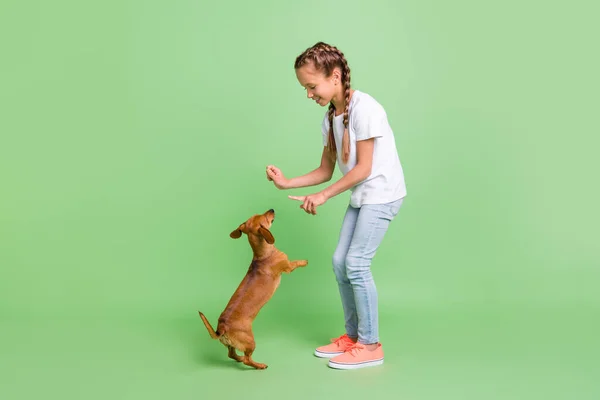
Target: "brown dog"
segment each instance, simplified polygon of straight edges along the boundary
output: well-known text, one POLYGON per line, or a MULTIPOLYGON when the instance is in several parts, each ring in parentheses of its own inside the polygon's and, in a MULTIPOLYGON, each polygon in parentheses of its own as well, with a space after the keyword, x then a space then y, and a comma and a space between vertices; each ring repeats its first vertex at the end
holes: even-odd
POLYGON ((236 229, 230 233, 230 237, 236 239, 241 237, 242 233, 247 234, 250 245, 253 251, 253 258, 247 273, 219 318, 216 332, 203 314, 199 313, 211 337, 220 341, 228 348, 228 357, 258 369, 266 369, 267 365, 253 361, 251 356, 255 349, 255 343, 251 324, 263 306, 269 301, 280 283, 282 272, 291 273, 295 268, 306 266, 308 261, 304 260, 294 261, 289 261, 287 255, 275 248, 273 244, 275 240, 269 229, 274 221, 275 211, 271 209, 265 213, 254 215, 236 229), (236 353, 236 349, 244 353, 243 357, 236 353))

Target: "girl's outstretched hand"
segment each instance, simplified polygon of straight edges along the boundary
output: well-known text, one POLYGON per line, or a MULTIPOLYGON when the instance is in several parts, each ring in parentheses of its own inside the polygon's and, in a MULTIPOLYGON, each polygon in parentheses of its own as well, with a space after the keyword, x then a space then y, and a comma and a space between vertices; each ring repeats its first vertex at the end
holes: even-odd
POLYGON ((286 189, 287 187, 288 181, 283 174, 280 169, 272 165, 268 165, 266 169, 267 178, 269 181, 273 181, 275 186, 279 189, 286 189))
POLYGON ((323 205, 327 200, 326 196, 322 193, 319 193, 306 196, 287 196, 293 200, 297 200, 303 202, 303 204, 299 206, 306 212, 313 215, 317 214, 316 210, 318 206, 323 205))

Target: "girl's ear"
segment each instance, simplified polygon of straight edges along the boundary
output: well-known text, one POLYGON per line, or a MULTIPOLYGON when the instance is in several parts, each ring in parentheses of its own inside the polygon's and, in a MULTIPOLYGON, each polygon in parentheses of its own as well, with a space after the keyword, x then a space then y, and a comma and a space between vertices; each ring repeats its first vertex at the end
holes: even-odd
POLYGON ((332 72, 332 77, 335 84, 340 83, 341 81, 342 74, 340 69, 339 67, 335 67, 332 72))
POLYGON ((243 223, 236 229, 230 233, 230 237, 234 239, 240 238, 242 233, 245 229, 245 223, 243 223))
POLYGON ((261 234, 268 244, 273 244, 275 240, 273 236, 269 230, 261 226, 259 229, 259 233, 261 234))

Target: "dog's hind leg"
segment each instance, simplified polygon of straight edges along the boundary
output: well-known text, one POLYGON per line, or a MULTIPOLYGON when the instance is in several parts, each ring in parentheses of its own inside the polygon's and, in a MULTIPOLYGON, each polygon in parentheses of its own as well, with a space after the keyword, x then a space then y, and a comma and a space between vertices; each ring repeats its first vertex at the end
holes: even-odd
POLYGON ((238 362, 242 362, 243 361, 243 357, 237 355, 235 348, 232 346, 227 346, 228 348, 228 357, 238 362))
POLYGON ((247 365, 257 369, 267 369, 267 364, 258 363, 252 360, 251 356, 254 351, 256 346, 252 332, 246 332, 240 332, 236 337, 237 342, 239 346, 238 349, 244 352, 241 362, 247 365))
POLYGON ((247 365, 253 367, 257 369, 266 369, 267 365, 266 364, 258 363, 253 360, 252 360, 251 356, 254 350, 255 349, 249 349, 244 352, 244 354, 242 362, 247 365))

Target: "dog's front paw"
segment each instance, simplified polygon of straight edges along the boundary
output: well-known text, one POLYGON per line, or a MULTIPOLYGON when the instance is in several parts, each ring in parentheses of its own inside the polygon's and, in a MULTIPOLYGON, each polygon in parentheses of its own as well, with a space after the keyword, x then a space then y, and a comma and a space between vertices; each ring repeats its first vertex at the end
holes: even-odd
POLYGON ((297 260, 295 261, 291 261, 290 264, 291 269, 288 271, 290 272, 296 268, 299 267, 303 267, 307 265, 309 261, 305 260, 297 260))

